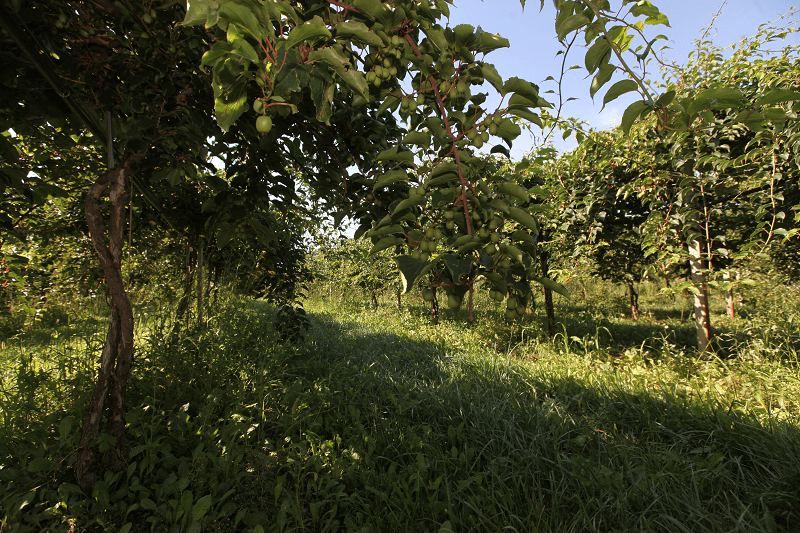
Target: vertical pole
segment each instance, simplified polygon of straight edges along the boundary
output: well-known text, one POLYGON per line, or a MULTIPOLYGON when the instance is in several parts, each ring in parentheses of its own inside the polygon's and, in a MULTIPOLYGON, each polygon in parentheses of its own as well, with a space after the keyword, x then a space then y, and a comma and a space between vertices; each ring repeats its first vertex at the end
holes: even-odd
POLYGON ((105 115, 106 123, 106 131, 107 135, 106 144, 108 167, 109 170, 114 167, 113 138, 111 115, 111 111, 106 111, 105 115))
POLYGON ((697 334, 698 351, 702 353, 706 352, 711 338, 709 308, 708 307, 708 297, 706 283, 706 278, 703 268, 701 256, 702 252, 702 246, 699 235, 689 242, 689 252, 690 258, 691 278, 696 291, 694 294, 694 306, 697 334))
MULTIPOLYGON (((553 299, 552 292, 549 288, 544 287, 545 307, 547 320, 548 334, 551 339, 556 335, 556 325, 553 299)), ((549 278, 549 252, 545 249, 541 248, 541 243, 540 246, 539 253, 541 273, 543 278, 549 278)), ((545 233, 543 232, 539 235, 540 243, 546 238, 545 233)))
POLYGON ((197 289, 198 293, 197 300, 197 310, 198 324, 202 325, 204 321, 203 312, 203 248, 204 250, 203 241, 203 236, 201 235, 199 240, 198 261, 198 282, 197 289))
MULTIPOLYGON (((732 318, 735 317, 735 302, 734 298, 733 287, 731 286, 726 290, 725 295, 726 307, 727 315, 732 318)), ((729 270, 723 271, 723 279, 726 281, 730 281, 731 277, 731 274, 729 270)))
POLYGON ((186 303, 187 301, 186 310, 186 327, 190 327, 190 320, 191 308, 190 304, 193 281, 192 274, 192 241, 190 236, 187 240, 186 255, 186 264, 187 274, 185 289, 186 303))

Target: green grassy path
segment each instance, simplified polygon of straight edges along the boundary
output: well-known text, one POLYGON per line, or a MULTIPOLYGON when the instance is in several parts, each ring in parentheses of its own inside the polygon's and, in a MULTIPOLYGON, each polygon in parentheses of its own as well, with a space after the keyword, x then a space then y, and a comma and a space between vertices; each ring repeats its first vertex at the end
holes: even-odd
POLYGON ((482 532, 617 531, 792 531, 800 521, 800 434, 797 421, 797 363, 750 353, 732 359, 700 358, 666 345, 661 351, 611 346, 598 336, 578 336, 568 329, 555 342, 542 338, 532 315, 515 330, 486 311, 472 327, 446 314, 436 327, 412 300, 403 311, 310 301, 307 306, 313 326, 304 344, 280 345, 273 327, 275 311, 263 302, 229 299, 210 312, 207 325, 170 341, 168 324, 157 316, 141 319, 135 384, 130 390, 128 471, 107 474, 91 496, 82 494, 74 484, 70 466, 77 443, 83 395, 75 392, 75 378, 88 378, 97 349, 79 347, 95 337, 88 329, 72 340, 53 329, 5 351, 0 456, 0 531, 174 531, 182 533, 212 531, 482 532), (30 361, 29 374, 14 372, 16 359, 30 361))
POLYGON ((396 480, 380 474, 392 468, 420 481, 419 492, 394 509, 396 523, 431 522, 429 526, 447 521, 457 530, 580 531, 643 530, 666 531, 770 531, 775 526, 790 527, 798 517, 794 506, 800 485, 800 443, 796 426, 776 423, 768 427, 748 416, 690 399, 663 376, 631 380, 629 375, 576 354, 553 353, 553 347, 535 344, 517 348, 531 359, 513 358, 485 348, 485 330, 446 322, 435 329, 422 317, 387 310, 338 314, 339 323, 331 321, 331 311, 314 321, 313 348, 332 383, 357 382, 346 390, 360 391, 339 401, 366 413, 382 452, 370 474, 384 493, 397 493, 396 480))

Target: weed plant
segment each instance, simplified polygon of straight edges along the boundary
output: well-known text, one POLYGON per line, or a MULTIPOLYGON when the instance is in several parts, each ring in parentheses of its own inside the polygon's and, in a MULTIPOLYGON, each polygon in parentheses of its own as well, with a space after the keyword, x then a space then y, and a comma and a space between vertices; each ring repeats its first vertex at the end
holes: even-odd
POLYGON ((446 310, 436 326, 420 298, 406 297, 400 310, 387 298, 376 311, 369 301, 316 298, 305 303, 313 326, 303 344, 281 344, 274 330, 275 310, 264 302, 221 297, 205 324, 173 336, 168 306, 147 305, 138 312, 135 379, 129 391, 128 470, 107 474, 90 495, 80 493, 70 469, 105 327, 94 308, 64 324, 45 325, 3 342, 3 380, 0 386, 0 531, 316 531, 477 531, 710 531, 792 531, 800 521, 800 384, 797 355, 797 302, 778 289, 745 295, 746 318, 723 320, 715 314, 725 341, 716 355, 698 356, 692 345, 691 326, 661 294, 642 290, 643 317, 637 325, 624 318, 625 309, 601 312, 603 292, 574 302, 559 300, 560 334, 548 339, 539 309, 512 326, 501 319, 501 311, 479 291, 475 326, 446 310))

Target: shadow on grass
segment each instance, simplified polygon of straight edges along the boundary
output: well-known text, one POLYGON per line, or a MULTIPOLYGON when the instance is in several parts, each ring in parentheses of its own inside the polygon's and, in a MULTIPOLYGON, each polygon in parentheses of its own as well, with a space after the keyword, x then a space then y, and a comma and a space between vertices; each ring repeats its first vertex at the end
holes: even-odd
MULTIPOLYGON (((313 326, 306 344, 295 347, 275 345, 267 323, 275 313, 266 305, 255 304, 253 315, 241 312, 153 355, 138 390, 132 393, 130 448, 136 483, 122 475, 108 485, 116 497, 102 506, 103 519, 120 527, 128 519, 168 531, 175 514, 170 502, 207 493, 213 502, 202 526, 215 531, 240 531, 242 526, 267 525, 267 530, 438 531, 447 522, 453 531, 771 531, 790 528, 800 521, 800 437, 796 426, 782 422, 761 423, 753 416, 690 400, 660 382, 661 391, 631 391, 621 382, 584 382, 514 359, 454 349, 451 344, 415 339, 400 331, 403 322, 366 324, 310 312, 313 326), (128 515, 127 508, 148 498, 147 506, 128 515)), ((43 510, 58 502, 62 482, 74 482, 68 474, 53 470, 48 490, 56 495, 26 502, 43 510)), ((3 450, 0 482, 13 471, 29 477, 18 451, 3 450)), ((62 436, 57 419, 47 431, 51 444, 62 441, 67 454, 76 445, 74 430, 62 436)), ((87 520, 99 508, 87 498, 67 502, 87 520)), ((37 444, 24 453, 42 454, 37 444)))
POLYGON ((388 332, 370 332, 365 327, 317 315, 306 360, 298 359, 287 377, 302 385, 292 389, 304 407, 288 414, 280 425, 298 436, 313 435, 316 442, 335 441, 367 461, 352 463, 350 473, 341 479, 346 491, 377 490, 385 499, 353 498, 350 518, 363 511, 362 524, 380 528, 390 525, 366 513, 370 506, 395 499, 385 513, 410 520, 401 529, 448 520, 457 529, 498 530, 508 526, 527 531, 553 530, 756 531, 790 526, 800 520, 796 504, 800 491, 800 434, 795 426, 774 420, 764 425, 748 415, 689 400, 679 394, 628 391, 619 387, 587 384, 571 378, 541 374, 533 367, 503 358, 456 352, 438 344, 388 332), (402 490, 410 481, 415 480, 417 491, 402 490))

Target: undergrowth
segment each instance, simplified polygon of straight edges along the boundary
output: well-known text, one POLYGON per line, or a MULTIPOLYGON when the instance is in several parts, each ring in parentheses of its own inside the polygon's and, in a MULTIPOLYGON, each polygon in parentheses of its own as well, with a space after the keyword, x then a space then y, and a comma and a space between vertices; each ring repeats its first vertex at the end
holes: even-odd
MULTIPOLYGON (((105 327, 101 306, 3 340, 0 430, 0 531, 315 531, 565 531, 792 531, 800 521, 800 423, 796 304, 777 289, 745 302, 748 318, 723 319, 715 315, 723 340, 715 355, 699 357, 692 347, 691 325, 672 308, 646 315, 635 325, 614 312, 598 313, 596 300, 559 302, 559 334, 548 339, 539 309, 513 326, 500 319, 501 310, 481 301, 474 327, 447 311, 434 327, 420 299, 406 297, 401 310, 387 300, 376 310, 357 301, 311 300, 305 303, 312 326, 304 342, 281 344, 274 326, 276 310, 263 302, 222 298, 202 327, 194 326, 173 337, 168 312, 155 305, 140 307, 134 381, 129 391, 127 470, 107 473, 91 494, 80 493, 70 469, 105 327)), ((643 293, 653 307, 664 304, 662 295, 643 293)))

